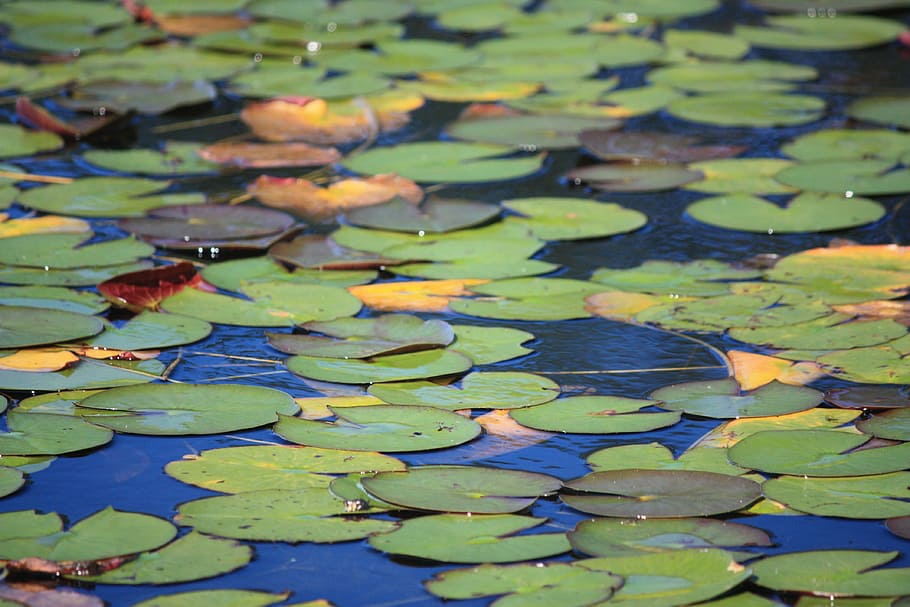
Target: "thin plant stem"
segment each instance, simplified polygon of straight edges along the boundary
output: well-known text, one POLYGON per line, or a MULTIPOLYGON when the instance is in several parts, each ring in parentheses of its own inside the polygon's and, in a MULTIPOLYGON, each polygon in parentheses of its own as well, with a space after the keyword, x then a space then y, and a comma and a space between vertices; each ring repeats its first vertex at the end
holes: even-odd
POLYGON ((234 355, 209 352, 199 351, 192 351, 187 354, 199 355, 240 360, 273 364, 281 364, 281 361, 253 357, 234 355))

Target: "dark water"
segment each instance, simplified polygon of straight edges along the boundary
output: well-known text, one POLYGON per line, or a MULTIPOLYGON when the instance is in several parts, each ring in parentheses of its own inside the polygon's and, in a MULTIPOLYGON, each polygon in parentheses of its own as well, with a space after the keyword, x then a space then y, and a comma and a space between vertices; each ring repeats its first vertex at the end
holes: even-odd
MULTIPOLYGON (((880 200, 895 212, 876 224, 834 233, 790 235, 747 234, 698 224, 684 215, 684 207, 702 195, 685 191, 655 194, 601 194, 568 186, 558 178, 565 170, 592 160, 576 150, 551 154, 542 173, 510 182, 447 188, 445 195, 496 202, 510 197, 579 195, 615 202, 648 214, 648 225, 635 233, 603 239, 550 244, 538 257, 565 266, 555 276, 588 278, 596 267, 631 267, 649 259, 684 260, 706 258, 734 261, 762 253, 786 254, 826 244, 833 236, 863 243, 909 243, 910 211, 897 196, 880 200)), ((58 512, 75 521, 111 504, 121 510, 144 512, 171 519, 180 503, 212 494, 163 475, 164 464, 206 449, 248 444, 248 440, 281 441, 267 429, 222 436, 155 438, 118 435, 110 445, 91 453, 58 458, 48 469, 34 474, 26 488, 2 500, 0 510, 33 509, 58 512)), ((116 607, 161 594, 207 588, 242 588, 293 592, 292 603, 324 597, 341 607, 444 604, 421 589, 421 581, 452 567, 392 558, 372 550, 364 541, 333 545, 253 543, 257 559, 237 572, 211 580, 165 587, 98 586, 90 591, 116 607)), ((726 376, 724 369, 667 372, 566 374, 581 371, 629 371, 644 367, 717 367, 719 361, 706 347, 682 337, 596 318, 554 323, 487 321, 451 315, 443 317, 460 323, 512 326, 534 333, 534 355, 483 368, 544 373, 571 390, 642 397, 665 384, 726 376)), ((778 129, 726 129, 691 125, 660 113, 631 121, 626 129, 696 132, 725 143, 748 143, 750 156, 776 155, 779 144, 807 131, 847 125, 842 108, 857 95, 910 90, 910 51, 895 44, 869 50, 827 53, 753 52, 752 56, 817 66, 822 77, 804 90, 825 96, 831 109, 822 121, 802 127, 778 129)), ((558 436, 540 445, 482 460, 470 460, 475 446, 400 456, 409 464, 469 461, 506 468, 534 470, 569 479, 585 474, 584 456, 598 449, 615 445, 659 441, 679 454, 718 422, 686 418, 669 429, 638 435, 596 436, 558 436)), ((280 355, 266 346, 262 330, 221 326, 206 340, 186 347, 172 378, 192 382, 229 381, 278 388, 298 397, 320 394, 275 363, 247 364, 197 353, 218 353, 278 360, 280 355)), ((887 532, 880 521, 856 521, 819 517, 756 516, 731 518, 770 531, 776 543, 766 554, 813 549, 850 548, 904 551, 892 565, 909 566, 908 543, 887 532)), ((437 138, 442 127, 456 115, 462 105, 429 103, 405 130, 384 137, 379 144, 437 138)), ((148 147, 159 138, 151 129, 161 124, 237 110, 240 100, 224 98, 209 108, 187 110, 136 122, 128 139, 148 147)), ((721 11, 684 22, 694 27, 724 29, 731 21, 754 22, 760 13, 729 1, 721 11)), ((568 530, 586 517, 552 500, 541 500, 530 513, 549 518, 551 527, 568 530)), ((186 189, 233 193, 255 172, 190 182, 186 189)), ((21 163, 25 170, 55 174, 84 174, 90 171, 65 159, 21 163)), ((186 139, 215 140, 245 131, 236 123, 184 132, 186 139)), ((726 351, 734 344, 717 334, 703 338, 726 351)), ((634 84, 641 71, 622 70, 623 83, 634 84)), ((111 224, 99 222, 99 232, 114 235, 119 233, 111 224)), ((489 603, 487 599, 457 603, 470 607, 489 603)), ((838 384, 829 378, 816 383, 821 389, 838 384)), ((890 13, 910 24, 910 12, 890 13)), ((166 365, 178 354, 169 351, 160 358, 166 365)), ((430 32, 424 24, 413 24, 418 34, 430 32)))

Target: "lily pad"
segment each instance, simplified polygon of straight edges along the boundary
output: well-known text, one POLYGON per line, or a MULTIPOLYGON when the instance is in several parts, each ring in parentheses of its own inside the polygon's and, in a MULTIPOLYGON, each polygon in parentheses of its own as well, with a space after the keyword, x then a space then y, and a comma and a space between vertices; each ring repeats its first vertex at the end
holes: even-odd
POLYGON ((727 450, 723 448, 701 447, 692 447, 677 458, 670 449, 656 442, 646 444, 619 445, 598 450, 590 454, 586 460, 588 464, 594 471, 611 470, 621 470, 630 468, 660 470, 680 470, 714 472, 722 474, 737 475, 744 474, 748 470, 732 464, 727 458, 727 450))
POLYGON ((457 139, 513 146, 529 151, 569 149, 577 146, 578 133, 587 129, 619 128, 621 122, 612 119, 553 114, 517 114, 500 116, 471 118, 461 118, 447 127, 446 131, 449 136, 457 139))
MULTIPOLYGON (((650 82, 674 87, 687 91, 701 93, 740 93, 747 91, 752 94, 789 90, 799 82, 815 79, 818 74, 817 70, 810 66, 773 61, 755 60, 743 62, 727 61, 686 63, 657 68, 650 71, 647 77, 650 82)), ((729 108, 728 111, 735 112, 737 108, 729 108)))
POLYGON ((858 197, 847 197, 842 194, 805 192, 796 196, 783 207, 764 199, 747 194, 732 194, 707 198, 690 205, 685 211, 698 221, 723 228, 761 233, 790 233, 815 232, 846 229, 875 222, 885 216, 886 210, 881 204, 870 199, 858 197))
POLYGON ((392 404, 401 405, 417 405, 430 406, 453 411, 464 409, 478 408, 507 409, 530 406, 551 401, 559 394, 559 385, 544 377, 530 373, 501 371, 472 372, 463 378, 459 387, 439 385, 428 381, 394 382, 373 385, 367 390, 370 394, 392 404))
POLYGON ((328 487, 335 475, 355 472, 403 470, 405 465, 397 459, 377 453, 312 447, 300 447, 273 445, 253 446, 231 447, 207 450, 197 455, 186 455, 183 460, 169 462, 165 468, 166 473, 177 480, 204 488, 225 493, 236 493, 272 489, 294 490, 303 487, 328 487))
POLYGON ((287 359, 286 366, 292 372, 308 379, 349 384, 369 384, 383 382, 394 382, 458 374, 470 369, 473 364, 471 360, 457 352, 445 349, 434 349, 418 352, 386 355, 367 360, 345 359, 298 355, 287 359))
POLYGON ((460 299, 450 302, 449 306, 453 311, 469 315, 500 319, 531 320, 564 320, 589 317, 590 313, 585 308, 584 298, 601 290, 600 286, 593 282, 561 278, 511 278, 473 286, 471 290, 480 296, 473 299, 460 299))
POLYGON ((372 282, 376 277, 376 272, 371 270, 340 270, 326 271, 301 268, 289 272, 285 267, 268 256, 260 256, 214 263, 205 267, 201 273, 205 281, 221 289, 232 291, 239 291, 243 282, 259 282, 282 281, 306 284, 318 284, 345 287, 372 282))
POLYGON ((770 48, 821 51, 858 49, 887 43, 895 39, 905 30, 905 26, 898 21, 866 15, 839 15, 835 18, 815 17, 803 15, 766 17, 767 27, 743 25, 739 25, 734 28, 734 34, 746 40, 754 46, 770 48))
POLYGON ((200 499, 179 504, 176 519, 181 525, 191 526, 197 531, 229 538, 259 541, 308 542, 324 543, 357 540, 375 533, 386 533, 396 528, 398 524, 387 520, 342 516, 349 513, 345 500, 334 496, 325 487, 301 487, 294 490, 273 490, 255 491, 200 499))
POLYGON ((563 607, 584 607, 607 600, 623 582, 623 578, 606 571, 592 571, 571 563, 550 562, 509 565, 495 565, 487 564, 469 568, 450 570, 438 574, 424 585, 429 592, 445 599, 470 599, 500 595, 506 595, 491 603, 497 607, 529 607, 533 605, 559 605, 563 607))
POLYGON ((49 344, 89 337, 98 333, 104 328, 101 318, 76 312, 46 308, 39 308, 11 305, 3 305, 0 309, 0 348, 18 348, 36 345, 49 344))
POLYGON ((110 304, 103 298, 94 293, 86 291, 78 291, 62 287, 46 286, 25 286, 21 287, 8 286, 0 288, 0 302, 5 306, 22 306, 32 308, 48 308, 89 315, 101 313, 107 310, 110 304))
POLYGON ((56 150, 63 146, 63 139, 57 134, 41 131, 32 131, 17 125, 9 124, 1 124, 0 130, 0 158, 11 158, 23 156, 29 156, 41 152, 56 150))
POLYGON ((462 514, 439 514, 410 519, 403 522, 399 528, 390 533, 369 537, 369 543, 373 548, 388 553, 452 563, 501 563, 539 559, 569 551, 571 547, 564 533, 539 533, 523 535, 514 535, 519 532, 543 524, 545 519, 509 514, 472 515, 462 514))
POLYGON ((588 555, 612 557, 687 549, 701 549, 715 547, 760 546, 772 546, 772 541, 768 534, 761 529, 743 524, 706 518, 654 519, 621 519, 599 518, 580 522, 567 536, 574 549, 588 555))
POLYGON ((213 328, 208 322, 186 316, 159 313, 145 310, 119 327, 108 324, 103 332, 88 340, 84 340, 85 345, 95 348, 130 351, 138 350, 157 349, 186 344, 201 340, 208 336, 213 328))
POLYGON ((314 421, 285 416, 280 418, 273 431, 289 441, 307 446, 361 451, 402 452, 438 449, 454 446, 470 441, 482 432, 479 423, 455 413, 432 407, 417 407, 386 405, 331 409, 338 419, 332 422, 314 421))
POLYGON ((148 260, 143 260, 138 262, 105 266, 93 266, 77 268, 70 270, 59 270, 16 266, 6 266, 0 265, 0 281, 11 284, 76 287, 83 286, 92 286, 121 274, 143 270, 151 268, 153 264, 148 260))
POLYGON ((855 386, 829 389, 825 394, 825 401, 836 406, 849 409, 868 409, 877 410, 910 407, 910 391, 900 386, 873 386, 855 386))
POLYGON ((705 296, 729 294, 729 281, 738 280, 748 280, 761 276, 759 271, 746 268, 740 268, 715 260, 703 259, 683 263, 660 260, 648 260, 634 268, 623 269, 599 268, 592 274, 591 281, 624 291, 687 296, 705 296))
POLYGON ((95 423, 119 432, 138 434, 163 435, 215 434, 262 426, 277 421, 279 414, 293 414, 299 409, 290 396, 281 391, 263 387, 234 384, 150 384, 115 388, 92 395, 79 402, 78 413, 95 423))
POLYGON ((776 555, 758 561, 753 567, 756 583, 763 587, 783 591, 796 591, 831 597, 844 596, 894 596, 910 593, 910 568, 877 568, 896 558, 899 553, 857 550, 820 550, 776 555))
POLYGON ((62 234, 36 234, 0 239, 0 263, 13 266, 59 270, 70 270, 89 266, 100 267, 130 263, 154 253, 154 248, 133 238, 126 238, 86 244, 92 234, 62 234))
POLYGON ((486 222, 499 214, 498 207, 478 201, 430 197, 417 206, 397 197, 383 204, 358 208, 346 212, 345 217, 350 223, 362 227, 413 233, 440 233, 461 229, 486 222))
POLYGON ((148 210, 162 206, 201 203, 205 201, 204 194, 180 193, 160 193, 170 184, 159 180, 131 177, 83 177, 66 184, 55 184, 27 190, 18 196, 18 200, 22 205, 45 212, 84 217, 140 217, 148 210))
POLYGON ((439 465, 411 467, 407 472, 385 472, 363 479, 363 486, 370 493, 385 501, 409 508, 444 512, 482 514, 500 514, 516 512, 530 506, 541 496, 555 492, 563 484, 557 479, 546 474, 478 466, 439 465))
POLYGON ((784 384, 774 381, 742 395, 738 383, 732 377, 726 379, 691 382, 663 387, 651 393, 651 399, 662 401, 661 407, 669 410, 682 411, 688 414, 714 418, 762 417, 786 414, 811 409, 823 401, 823 393, 806 387, 784 384))
POLYGON ((673 189, 689 183, 701 180, 703 176, 700 172, 691 170, 680 164, 652 164, 615 163, 609 164, 589 165, 574 169, 565 174, 565 178, 577 184, 585 183, 596 189, 615 192, 653 192, 673 189))
POLYGON ((71 367, 55 372, 37 373, 26 371, 16 371, 0 370, 0 387, 10 390, 52 391, 76 389, 89 389, 130 385, 147 383, 159 378, 165 368, 163 364, 157 360, 123 361, 82 360, 71 367))
POLYGON ((856 477, 830 478, 810 478, 799 476, 784 476, 763 482, 762 490, 765 496, 800 511, 820 516, 829 516, 856 519, 882 519, 910 515, 910 472, 895 472, 886 474, 856 477))
POLYGON ((259 591, 232 589, 218 589, 214 590, 198 590, 158 596, 135 603, 133 607, 184 607, 202 602, 211 607, 264 607, 286 600, 290 593, 270 593, 259 591))
POLYGON ((635 230, 646 224, 648 218, 641 212, 623 207, 617 204, 592 201, 584 199, 556 197, 537 197, 533 198, 513 199, 501 201, 502 206, 520 215, 519 217, 509 216, 505 221, 527 228, 532 235, 543 240, 568 240, 610 236, 635 230))
POLYGON ((726 193, 730 194, 747 192, 758 195, 787 194, 795 192, 796 188, 784 185, 774 179, 775 175, 785 168, 795 165, 793 161, 779 158, 737 158, 709 160, 689 164, 690 169, 701 171, 704 176, 704 180, 685 185, 685 189, 711 193, 726 193))
POLYGON ((535 338, 534 334, 508 327, 494 327, 463 325, 452 325, 455 333, 455 341, 450 348, 465 355, 473 361, 475 365, 483 365, 506 361, 532 353, 534 349, 520 345, 535 338))
POLYGON ((771 345, 776 348, 806 350, 835 350, 877 345, 902 337, 907 333, 907 328, 890 319, 864 321, 860 320, 851 321, 844 315, 837 314, 782 327, 744 327, 734 328, 729 331, 730 337, 746 343, 771 345))
POLYGON ((849 105, 846 109, 847 114, 853 118, 877 124, 890 125, 906 129, 910 128, 910 104, 904 96, 873 96, 860 98, 849 105))
POLYGON ((182 205, 151 210, 145 218, 130 218, 119 221, 117 226, 161 246, 170 246, 180 248, 195 248, 200 245, 207 246, 211 243, 265 237, 285 232, 294 225, 295 221, 289 214, 277 210, 246 206, 214 205, 182 205))
MULTIPOLYGON (((24 473, 16 468, 4 467, 0 467, 0 498, 15 492, 25 484, 25 480, 24 473)), ((2 440, 2 435, 0 435, 0 440, 2 440)))
POLYGON ((667 107, 667 111, 676 118, 693 122, 725 127, 765 127, 801 125, 813 122, 821 118, 826 107, 825 101, 821 98, 807 95, 766 92, 725 92, 699 95, 681 98, 671 101, 667 107))
POLYGON ((906 516, 896 517, 887 520, 885 524, 888 530, 894 534, 905 539, 910 539, 910 515, 906 516))
POLYGON ((657 401, 613 396, 576 396, 554 400, 548 403, 510 412, 511 417, 524 426, 546 431, 591 434, 604 434, 645 432, 675 424, 680 420, 681 412, 666 412, 642 413, 641 409, 657 404, 657 401))
POLYGON ((178 531, 170 522, 145 514, 120 511, 108 507, 81 520, 65 531, 32 535, 24 534, 18 537, 5 538, 0 551, 0 559, 10 560, 33 557, 56 561, 91 561, 156 549, 172 540, 178 531))
MULTIPOLYGON (((131 81, 111 78, 94 80, 82 83, 74 89, 71 97, 59 99, 60 104, 72 110, 93 111, 100 108, 120 114, 124 114, 135 111, 141 114, 161 114, 182 106, 196 105, 211 102, 217 95, 217 91, 211 83, 204 81, 173 80, 167 83, 143 81, 131 81)), ((142 73, 147 74, 152 70, 145 69, 142 73)), ((159 51, 163 55, 167 53, 159 51)))
POLYGON ((571 507, 581 511, 602 516, 622 517, 677 518, 696 516, 706 516, 739 510, 754 502, 761 495, 761 486, 754 481, 744 478, 709 472, 670 470, 632 470, 594 472, 563 484, 568 489, 583 493, 579 494, 561 493, 560 499, 571 507))
POLYGON ((781 151, 793 158, 803 161, 831 160, 842 159, 862 160, 868 158, 889 159, 895 161, 910 150, 910 134, 886 129, 825 129, 805 134, 782 146, 781 151))
POLYGON ((474 183, 518 178, 535 172, 541 167, 543 158, 539 155, 512 157, 516 149, 510 146, 461 142, 417 142, 388 147, 374 148, 347 160, 343 165, 349 170, 364 174, 376 174, 393 172, 418 182, 431 182, 474 183))
POLYGON ((866 434, 889 440, 910 441, 910 409, 906 408, 895 409, 895 410, 877 413, 871 417, 857 421, 856 428, 866 434))
POLYGON ((54 455, 80 451, 104 445, 111 441, 113 434, 110 430, 87 422, 77 417, 39 413, 24 413, 13 410, 7 413, 7 422, 8 432, 0 433, 0 452, 3 456, 28 455, 54 455))
POLYGON ((290 240, 277 243, 269 249, 269 256, 295 267, 327 271, 344 270, 363 270, 383 268, 387 266, 402 263, 402 261, 382 256, 375 252, 371 253, 347 247, 324 235, 306 234, 290 240))
POLYGON ((836 193, 851 197, 855 195, 879 195, 898 194, 910 191, 910 169, 896 167, 894 160, 868 158, 849 160, 821 160, 801 163, 783 170, 775 175, 775 179, 786 185, 807 190, 836 193))
POLYGON ((747 437, 728 449, 728 456, 733 463, 745 467, 770 473, 822 477, 862 476, 900 471, 906 467, 905 463, 910 455, 910 443, 856 450, 871 439, 868 435, 851 433, 835 430, 809 429, 805 430, 783 430, 758 432, 747 437))
POLYGON ((101 168, 122 173, 132 173, 159 176, 174 176, 218 172, 220 165, 202 159, 198 154, 201 144, 189 142, 172 141, 163 143, 160 149, 103 150, 99 149, 86 151, 82 156, 85 161, 101 168))
POLYGON ((139 584, 172 584, 209 578, 225 574, 240 568, 249 563, 253 557, 252 547, 227 539, 217 538, 192 532, 156 550, 141 553, 134 559, 115 569, 93 576, 79 576, 74 579, 106 584, 130 585, 139 584))
MULTIPOLYGON (((737 155, 745 150, 745 146, 704 144, 698 137, 656 131, 652 132, 631 132, 593 129, 582 131, 578 137, 579 142, 588 151, 603 160, 610 161, 637 162, 660 162, 683 163, 737 155)), ((672 33, 683 34, 687 32, 674 30, 672 33)))
POLYGON ((362 71, 392 75, 405 75, 419 72, 452 69, 466 66, 479 62, 481 55, 477 50, 442 41, 423 39, 406 39, 402 40, 381 40, 374 51, 358 50, 323 51, 318 58, 319 65, 330 69, 344 71, 362 71))

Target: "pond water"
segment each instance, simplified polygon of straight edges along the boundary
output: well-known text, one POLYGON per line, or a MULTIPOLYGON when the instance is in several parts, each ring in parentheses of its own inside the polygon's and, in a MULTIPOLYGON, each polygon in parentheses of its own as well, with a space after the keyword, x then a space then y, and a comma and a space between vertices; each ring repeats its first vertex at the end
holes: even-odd
MULTIPOLYGON (((825 245, 834 237, 866 244, 910 244, 910 213, 902 196, 877 196, 889 214, 872 224, 834 232, 787 234, 750 233, 705 225, 684 214, 684 208, 704 195, 684 190, 654 193, 599 192, 560 178, 569 169, 596 161, 578 148, 550 152, 542 170, 526 178, 473 185, 448 185, 442 192, 446 197, 475 199, 490 203, 531 196, 573 196, 613 202, 646 214, 649 223, 637 231, 604 238, 551 242, 535 257, 563 266, 552 277, 588 279, 597 267, 629 268, 651 259, 682 261, 707 258, 735 262, 761 254, 785 255, 825 245)), ((532 354, 481 368, 485 370, 532 372, 550 377, 571 394, 593 393, 642 398, 668 384, 727 377, 723 363, 706 344, 725 351, 744 345, 721 334, 698 334, 696 339, 660 330, 596 318, 550 322, 489 320, 447 312, 424 316, 464 324, 513 327, 533 333, 532 354)), ((436 574, 459 566, 388 556, 359 541, 332 544, 248 542, 255 549, 255 559, 240 570, 211 579, 167 586, 84 585, 81 590, 117 607, 164 594, 200 589, 237 588, 293 593, 288 603, 324 598, 341 607, 380 607, 453 604, 430 595, 421 584, 436 574)), ((161 472, 167 463, 213 448, 282 441, 269 427, 212 436, 153 437, 119 434, 105 448, 58 458, 46 469, 29 475, 26 487, 0 500, 0 511, 34 510, 59 513, 74 522, 108 506, 173 519, 177 505, 215 493, 174 480, 161 472)), ((867 49, 829 52, 802 52, 753 48, 749 57, 816 66, 821 76, 800 89, 824 97, 829 109, 820 120, 798 127, 748 128, 695 125, 660 111, 628 120, 625 130, 697 134, 719 143, 749 146, 743 156, 779 156, 780 145, 806 132, 852 125, 843 110, 858 95, 910 91, 910 50, 896 42, 867 49)), ((659 442, 679 454, 720 422, 684 415, 682 421, 666 429, 637 434, 596 435, 558 434, 544 442, 509 452, 485 454, 486 438, 451 449, 396 455, 409 465, 464 463, 542 472, 566 481, 589 473, 584 458, 595 450, 617 445, 659 442)), ((295 397, 318 396, 322 392, 286 370, 281 361, 284 356, 266 345, 262 329, 217 325, 205 341, 163 351, 159 359, 166 365, 180 358, 169 377, 185 383, 230 382, 280 389, 295 397), (238 357, 252 357, 266 362, 246 362, 238 357)), ((880 520, 853 520, 831 517, 730 514, 723 519, 751 524, 770 533, 775 543, 761 552, 771 554, 821 549, 895 550, 901 554, 889 566, 910 566, 907 541, 889 533, 880 520)), ((213 104, 133 119, 116 143, 150 147, 162 137, 156 129, 163 125, 237 112, 245 100, 223 94, 213 104)), ((431 101, 415 112, 407 128, 380 136, 375 146, 436 139, 466 104, 431 101)), ((728 31, 732 23, 758 23, 764 13, 740 1, 727 1, 715 12, 674 22, 673 28, 728 31)), ((92 145, 78 143, 59 153, 15 162, 26 172, 80 177, 99 172, 73 159, 92 145)), ((569 530, 590 517, 550 497, 541 499, 526 513, 549 519, 545 530, 569 530)), ((260 172, 253 170, 217 177, 193 178, 175 187, 221 195, 236 194, 260 172)), ((173 132, 181 139, 209 142, 247 133, 245 126, 236 121, 173 132)), ((434 28, 426 19, 408 18, 410 36, 472 41, 484 36, 460 35, 434 28)), ((643 83, 645 67, 630 67, 608 71, 621 77, 624 87, 643 83)), ((123 234, 110 220, 93 220, 96 231, 105 237, 123 234)), ((811 385, 820 390, 853 384, 826 376, 811 385)), ((910 24, 909 10, 887 11, 890 18, 910 24)), ((786 604, 795 604, 796 595, 777 595, 749 586, 786 604)), ((488 598, 455 602, 470 607, 489 604, 488 598)), ((581 557, 571 553, 548 560, 570 562, 581 557)), ((0 108, 6 122, 14 119, 11 105, 0 108)), ((329 232, 335 225, 312 226, 310 231, 329 232)), ((8 57, 16 57, 16 46, 6 43, 8 57)), ((269 173, 295 175, 299 172, 286 169, 269 173)), ((10 391, 13 401, 28 394, 10 391)), ((12 206, 13 215, 26 210, 12 206)))

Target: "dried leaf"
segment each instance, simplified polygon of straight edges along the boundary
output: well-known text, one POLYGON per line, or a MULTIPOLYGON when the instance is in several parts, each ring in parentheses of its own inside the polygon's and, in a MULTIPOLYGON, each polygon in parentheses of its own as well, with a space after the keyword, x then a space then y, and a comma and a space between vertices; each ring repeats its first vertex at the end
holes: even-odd
POLYGON ((358 178, 345 179, 333 183, 326 187, 321 187, 306 179, 285 178, 262 175, 247 187, 247 191, 267 206, 287 209, 305 218, 313 220, 325 219, 349 209, 379 204, 391 200, 397 196, 417 205, 423 198, 423 190, 412 180, 393 174, 381 174, 364 179, 358 178))
MULTIPOLYGON (((656 305, 666 303, 668 297, 640 293, 617 291, 607 291, 589 296, 586 300, 585 310, 593 314, 606 318, 623 322, 631 322, 637 313, 656 305)), ((690 300, 694 298, 679 298, 677 300, 690 300)))
POLYGON ((250 18, 235 14, 203 14, 157 15, 152 14, 151 19, 160 29, 169 34, 189 37, 203 34, 244 29, 251 23, 250 18))
POLYGON ((815 362, 797 362, 770 356, 735 350, 730 350, 727 354, 733 366, 734 377, 739 383, 742 390, 752 390, 776 380, 782 383, 794 385, 804 385, 826 375, 815 362))
POLYGON ((490 281, 482 279, 449 279, 445 280, 413 281, 373 284, 348 287, 348 291, 373 310, 384 311, 440 312, 446 310, 450 299, 473 294, 467 287, 483 284, 490 281))
POLYGON ((264 168, 279 167, 320 166, 339 161, 342 156, 336 148, 314 146, 300 142, 274 143, 222 142, 199 149, 198 155, 208 161, 220 164, 244 168, 264 168))
POLYGON ((910 302, 905 301, 878 300, 852 304, 835 305, 831 307, 837 312, 858 317, 859 320, 891 319, 906 326, 910 326, 910 302))
POLYGON ((7 214, 0 214, 0 238, 4 238, 41 233, 78 233, 89 232, 91 228, 89 223, 81 219, 51 215, 38 217, 9 219, 7 214))
POLYGON ((28 97, 20 97, 16 99, 15 109, 17 117, 33 128, 54 133, 69 139, 79 139, 96 132, 110 125, 122 117, 114 113, 107 113, 102 116, 83 117, 71 122, 64 121, 41 106, 33 102, 28 97))
POLYGON ((0 357, 0 369, 12 371, 39 372, 51 372, 60 370, 72 365, 79 361, 79 357, 68 350, 50 347, 39 347, 19 350, 11 355, 0 357))
POLYGON ((200 285, 202 278, 190 262, 180 262, 178 264, 123 274, 107 280, 97 286, 99 292, 107 299, 116 305, 138 313, 145 309, 157 309, 161 301, 185 288, 200 285))

